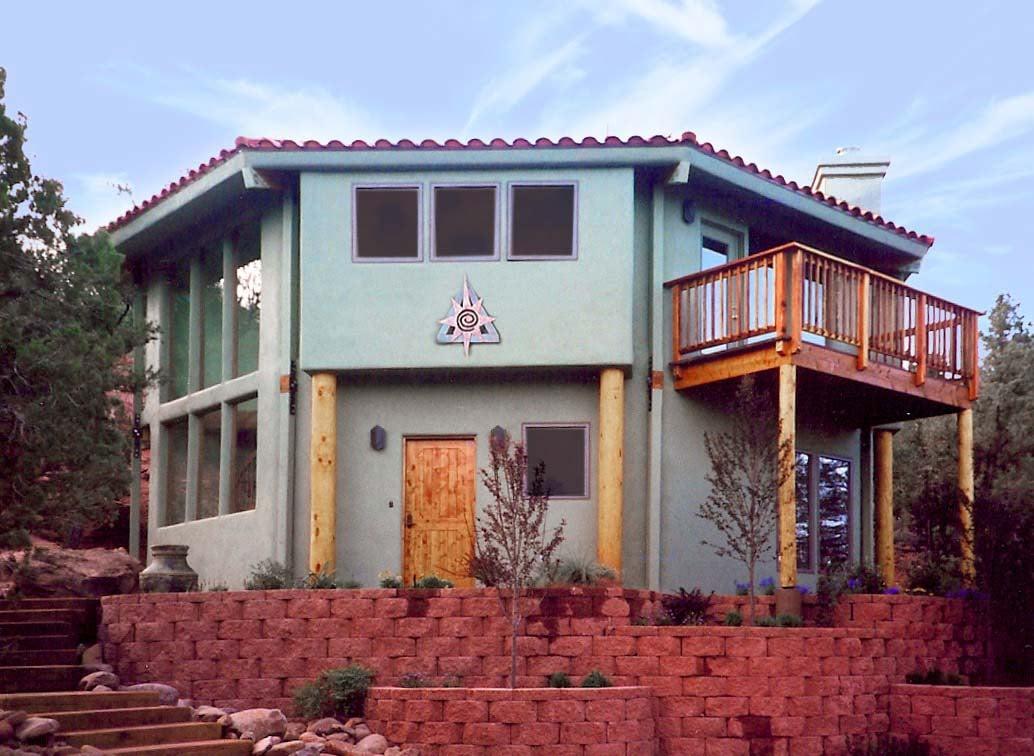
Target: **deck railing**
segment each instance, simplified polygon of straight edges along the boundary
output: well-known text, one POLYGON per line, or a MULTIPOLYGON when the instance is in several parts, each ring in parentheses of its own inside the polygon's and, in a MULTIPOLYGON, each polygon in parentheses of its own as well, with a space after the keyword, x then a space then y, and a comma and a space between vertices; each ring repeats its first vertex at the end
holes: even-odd
POLYGON ((854 347, 859 371, 867 368, 872 361, 912 371, 916 385, 924 384, 928 376, 967 383, 971 398, 976 398, 978 379, 978 312, 917 290, 889 276, 793 242, 724 265, 667 282, 673 297, 673 354, 676 361, 772 337, 782 349, 796 351, 803 340, 816 341, 837 348, 854 347))

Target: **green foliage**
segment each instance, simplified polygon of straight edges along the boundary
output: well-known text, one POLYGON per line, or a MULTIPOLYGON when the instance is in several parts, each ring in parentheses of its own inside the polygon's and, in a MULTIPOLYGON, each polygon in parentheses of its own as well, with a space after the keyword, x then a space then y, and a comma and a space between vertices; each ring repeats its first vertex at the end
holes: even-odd
POLYGON ((838 564, 830 567, 819 576, 816 589, 817 604, 815 620, 819 626, 832 626, 836 607, 842 595, 854 593, 867 594, 877 594, 883 592, 885 584, 878 571, 865 565, 853 564, 838 564))
POLYGON ((304 589, 317 590, 334 589, 339 587, 335 574, 324 570, 317 572, 310 572, 306 577, 301 580, 299 587, 304 589))
POLYGON ((414 580, 413 588, 420 589, 440 589, 453 588, 454 584, 448 580, 432 574, 414 580))
POLYGON ((202 586, 202 590, 206 592, 228 592, 229 590, 228 586, 223 583, 214 583, 214 584, 202 586))
POLYGON ((612 683, 610 679, 605 676, 602 672, 594 669, 583 678, 581 685, 582 688, 603 688, 612 687, 612 683))
POLYGON ((297 688, 294 695, 294 705, 298 715, 307 718, 334 716, 344 718, 362 715, 366 695, 375 675, 371 670, 359 665, 351 665, 346 667, 331 669, 323 672, 313 681, 297 688))
POLYGON ((440 684, 441 687, 446 688, 457 688, 462 687, 462 680, 459 676, 451 675, 443 678, 440 684))
POLYGON ((282 589, 290 587, 292 582, 290 573, 285 566, 271 559, 266 559, 252 566, 249 577, 245 581, 244 586, 246 590, 271 590, 282 589))
POLYGON ((389 589, 398 589, 403 588, 404 584, 402 577, 393 573, 389 570, 385 570, 378 573, 378 580, 380 588, 389 589))
POLYGON ((662 598, 663 611, 669 621, 662 624, 685 625, 705 625, 708 610, 713 598, 713 592, 705 596, 698 587, 688 592, 680 586, 678 594, 666 595, 662 598))
POLYGON ((929 756, 932 752, 930 745, 919 740, 914 734, 907 739, 900 736, 894 736, 884 733, 884 734, 865 736, 850 736, 848 746, 848 756, 929 756))
POLYGON ((572 684, 571 680, 568 674, 564 672, 553 672, 549 677, 547 683, 550 688, 570 688, 572 684))
POLYGON ((560 559, 545 572, 542 582, 549 584, 594 586, 602 582, 615 580, 618 575, 610 568, 584 556, 569 556, 560 559))
POLYGON ((797 615, 789 614, 782 614, 772 617, 766 617, 759 620, 755 623, 758 627, 802 627, 804 623, 802 619, 797 615))
POLYGON ((724 624, 727 626, 741 626, 743 623, 743 617, 739 612, 731 611, 725 615, 724 624))
POLYGON ((907 577, 910 590, 927 594, 939 596, 946 596, 958 590, 962 584, 962 578, 959 567, 959 558, 952 556, 926 551, 918 554, 908 566, 907 577))
POLYGON ((430 682, 418 673, 408 673, 401 676, 399 680, 399 686, 405 688, 426 688, 431 686, 430 682))
POLYGON ((340 582, 337 587, 343 589, 347 589, 351 590, 358 589, 362 587, 361 581, 349 578, 340 582))
POLYGON ((133 290, 129 276, 123 273, 123 260, 102 231, 92 236, 75 233, 81 221, 67 207, 60 182, 35 175, 25 152, 27 122, 23 115, 9 116, 4 102, 6 71, 0 67, 0 439, 0 537, 5 545, 24 545, 29 531, 58 536, 74 544, 82 530, 111 523, 130 486, 129 444, 131 420, 116 392, 132 392, 155 377, 135 370, 127 357, 151 338, 155 331, 132 317, 133 290))
POLYGON ((959 675, 952 673, 944 673, 939 669, 935 668, 927 671, 917 671, 906 674, 905 679, 906 683, 913 684, 960 686, 964 684, 963 680, 959 675))

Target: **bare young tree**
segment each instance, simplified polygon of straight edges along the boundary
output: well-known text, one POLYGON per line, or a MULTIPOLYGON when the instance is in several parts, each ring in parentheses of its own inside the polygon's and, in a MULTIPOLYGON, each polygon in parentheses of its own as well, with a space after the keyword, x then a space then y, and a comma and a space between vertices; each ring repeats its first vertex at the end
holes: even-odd
POLYGON ((480 469, 480 478, 493 499, 477 517, 475 558, 497 579, 504 611, 508 608, 511 626, 511 662, 510 687, 516 687, 517 667, 517 642, 523 617, 522 597, 526 588, 533 584, 540 571, 549 564, 563 540, 564 520, 549 535, 545 525, 549 497, 543 486, 544 470, 540 464, 528 479, 528 456, 522 443, 511 444, 509 434, 491 439, 489 468, 480 469))
POLYGON ((794 453, 792 445, 779 445, 779 426, 773 401, 767 393, 759 389, 752 376, 746 376, 737 387, 729 430, 719 433, 705 433, 705 445, 711 464, 711 471, 706 478, 712 490, 699 509, 700 516, 713 524, 723 538, 723 542, 701 542, 713 548, 718 556, 739 559, 747 568, 749 581, 750 623, 754 624, 756 564, 771 552, 778 521, 778 491, 783 480, 781 471, 793 467, 780 464, 780 460, 794 453))

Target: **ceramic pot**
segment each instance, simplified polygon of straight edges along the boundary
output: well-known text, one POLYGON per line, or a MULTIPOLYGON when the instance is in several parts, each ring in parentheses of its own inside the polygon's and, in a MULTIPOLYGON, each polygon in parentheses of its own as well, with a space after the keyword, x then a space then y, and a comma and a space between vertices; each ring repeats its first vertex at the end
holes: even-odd
POLYGON ((198 587, 198 575, 189 565, 186 558, 190 547, 184 545, 155 545, 151 547, 152 563, 140 573, 140 588, 142 592, 183 592, 196 591, 198 587))

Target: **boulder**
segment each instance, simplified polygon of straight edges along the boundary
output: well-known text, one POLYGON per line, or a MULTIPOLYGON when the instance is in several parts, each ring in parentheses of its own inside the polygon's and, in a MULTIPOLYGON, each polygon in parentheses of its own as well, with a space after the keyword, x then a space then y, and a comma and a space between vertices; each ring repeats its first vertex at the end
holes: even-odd
POLYGON ((99 665, 103 663, 102 646, 98 642, 89 646, 83 648, 81 662, 84 666, 99 665))
POLYGON ((306 732, 306 723, 293 721, 287 724, 284 735, 284 740, 290 741, 299 739, 302 733, 306 732))
POLYGON ((159 703, 162 705, 175 706, 180 698, 180 694, 177 689, 169 685, 149 682, 150 683, 140 683, 122 687, 121 691, 156 692, 159 696, 159 703))
POLYGON ((209 723, 217 722, 224 716, 226 716, 226 712, 222 709, 213 706, 203 705, 195 709, 192 717, 194 721, 209 723))
POLYGON ((287 724, 287 719, 280 709, 257 709, 247 709, 227 716, 229 729, 240 736, 257 741, 270 735, 284 736, 287 724))
POLYGON ((13 739, 15 730, 14 726, 5 720, 0 720, 0 742, 7 741, 13 739))
POLYGON ((281 738, 277 736, 268 736, 256 742, 252 749, 252 756, 265 756, 271 748, 281 742, 281 738))
POLYGON ((32 716, 25 719, 15 730, 15 737, 20 741, 34 740, 46 737, 58 731, 59 727, 58 721, 49 718, 32 716))
POLYGON ((327 717, 309 723, 307 727, 307 732, 314 733, 321 736, 325 736, 330 734, 344 732, 346 726, 333 717, 327 717))
POLYGON ((104 692, 112 692, 115 690, 112 688, 107 686, 102 684, 103 685, 97 685, 92 688, 90 692, 95 692, 99 693, 104 692))
POLYGON ((24 554, 0 561, 0 580, 13 579, 19 592, 26 597, 38 598, 70 596, 96 598, 106 595, 136 592, 141 564, 123 549, 68 549, 56 548, 36 548, 32 553, 29 570, 17 570, 17 563, 24 558, 24 554))
POLYGON ((371 730, 364 721, 359 721, 352 729, 354 737, 357 742, 372 734, 371 730))
POLYGON ((94 671, 84 676, 80 681, 78 686, 80 690, 89 691, 95 689, 98 685, 102 685, 114 690, 120 686, 120 681, 118 677, 110 671, 94 671))
POLYGON ((15 710, 0 712, 0 720, 6 721, 15 728, 23 722, 24 722, 28 715, 25 711, 15 710))
MULTIPOLYGON (((301 741, 285 741, 273 746, 266 754, 266 756, 288 756, 299 753, 307 748, 306 744, 301 741)), ((320 753, 319 746, 312 753, 320 753)))
POLYGON ((356 743, 357 750, 364 753, 384 754, 389 745, 385 737, 379 734, 370 734, 365 737, 356 743))
POLYGON ((297 739, 307 744, 311 743, 318 744, 322 744, 326 741, 323 737, 310 732, 304 732, 297 739))
POLYGON ((328 740, 323 749, 323 753, 328 754, 332 754, 335 756, 352 756, 361 753, 354 745, 338 740, 328 740))

